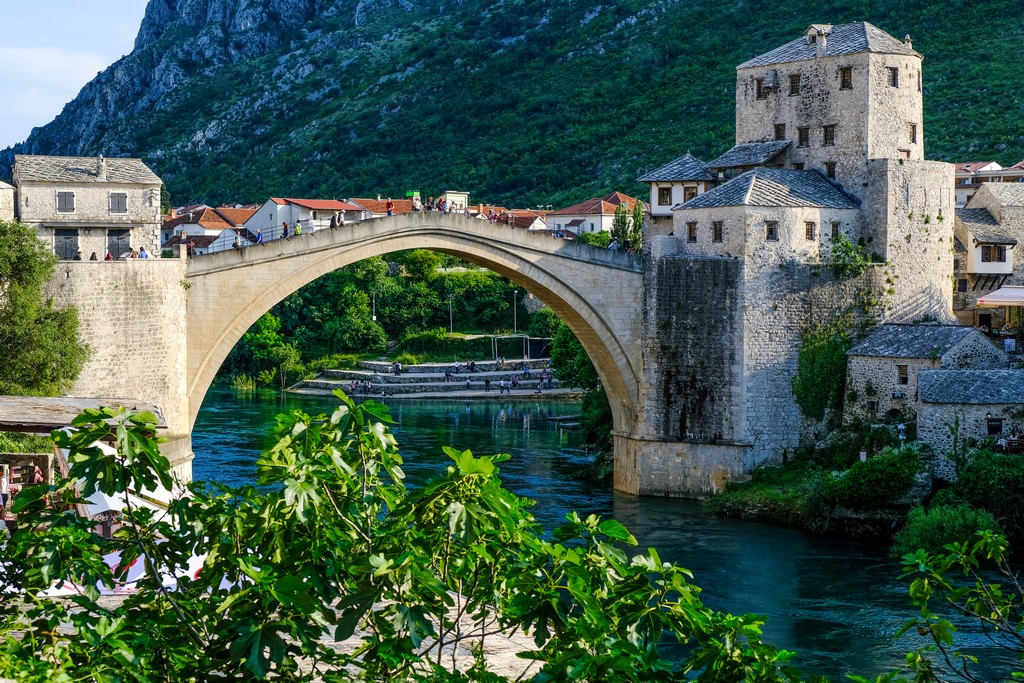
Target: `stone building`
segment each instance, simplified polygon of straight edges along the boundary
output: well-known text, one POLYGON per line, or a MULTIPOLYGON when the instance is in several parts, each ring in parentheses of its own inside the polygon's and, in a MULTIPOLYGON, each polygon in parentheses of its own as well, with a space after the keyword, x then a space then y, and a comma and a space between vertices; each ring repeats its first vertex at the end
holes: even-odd
POLYGON ((0 180, 0 221, 10 221, 14 220, 14 187, 0 180))
POLYGON ((547 216, 548 229, 568 232, 575 235, 585 232, 610 232, 613 223, 616 210, 621 204, 631 213, 634 207, 640 200, 616 191, 602 197, 589 199, 571 206, 549 212, 547 216))
POLYGON ((965 370, 1005 368, 1008 363, 1007 355, 975 328, 954 325, 916 324, 886 324, 878 327, 872 334, 849 350, 848 359, 846 418, 855 417, 870 419, 898 414, 913 416, 920 412, 919 373, 932 369, 965 370))
POLYGON ((936 476, 946 480, 952 480, 956 477, 947 455, 954 449, 954 432, 960 440, 979 442, 989 438, 1001 446, 1008 441, 1016 440, 1018 449, 1024 430, 1024 369, 992 369, 988 370, 929 370, 921 372, 919 378, 920 408, 918 419, 918 437, 932 446, 937 455, 933 468, 936 476))
POLYGON ((138 158, 94 158, 15 155, 13 178, 16 195, 16 215, 21 222, 36 229, 40 238, 51 245, 61 259, 73 259, 79 252, 85 260, 94 252, 101 261, 108 250, 116 258, 131 250, 144 248, 154 255, 159 255, 161 180, 138 158))
POLYGON ((647 229, 664 228, 657 234, 664 234, 672 230, 672 207, 691 200, 712 188, 716 183, 717 175, 707 164, 688 153, 640 177, 637 181, 648 183, 650 188, 650 214, 647 229))
POLYGON ((995 329, 1007 323, 1004 309, 978 310, 977 300, 1007 285, 1016 286, 1024 285, 1024 274, 1014 273, 1014 259, 1017 245, 1024 241, 1024 184, 1007 182, 989 182, 981 185, 969 200, 965 208, 957 210, 955 224, 954 307, 961 322, 995 329))
POLYGON ((737 66, 735 146, 707 164, 724 183, 673 207, 673 234, 648 231, 647 302, 645 312, 645 414, 651 416, 650 434, 683 442, 646 465, 665 480, 665 488, 715 490, 721 483, 760 464, 780 462, 802 442, 822 436, 826 426, 804 417, 791 390, 804 331, 859 315, 881 323, 929 318, 952 323, 954 166, 924 159, 921 74, 922 58, 907 40, 898 40, 866 22, 841 25, 813 25, 795 40, 737 66), (859 276, 839 276, 833 270, 833 240, 843 236, 876 263, 859 276), (710 481, 680 483, 688 470, 720 473, 710 481))

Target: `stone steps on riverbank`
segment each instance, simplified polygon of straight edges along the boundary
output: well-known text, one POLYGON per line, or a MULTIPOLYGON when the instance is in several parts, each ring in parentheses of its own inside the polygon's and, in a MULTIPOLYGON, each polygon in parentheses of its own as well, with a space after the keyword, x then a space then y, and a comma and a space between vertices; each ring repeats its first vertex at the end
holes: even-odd
MULTIPOLYGON (((507 360, 502 363, 495 360, 472 361, 477 373, 500 372, 521 372, 525 364, 530 367, 531 372, 539 372, 550 367, 550 359, 525 359, 507 360)), ((438 374, 443 376, 445 370, 452 369, 457 366, 461 367, 460 375, 469 372, 470 362, 447 362, 445 363, 425 363, 413 365, 404 365, 402 369, 403 374, 438 374)), ((358 361, 356 370, 326 370, 323 374, 341 372, 368 371, 372 373, 383 374, 393 374, 394 363, 387 361, 358 361)))

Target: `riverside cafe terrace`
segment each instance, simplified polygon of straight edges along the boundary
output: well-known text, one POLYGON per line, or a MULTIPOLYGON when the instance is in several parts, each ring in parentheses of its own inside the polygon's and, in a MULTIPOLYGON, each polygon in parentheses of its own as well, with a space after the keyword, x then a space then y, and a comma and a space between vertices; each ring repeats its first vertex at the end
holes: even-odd
POLYGON ((976 305, 979 309, 986 308, 990 309, 997 308, 1004 309, 1004 320, 1008 322, 1001 329, 986 331, 989 335, 1002 338, 1004 350, 1008 353, 1017 355, 1021 353, 1021 338, 1024 333, 1024 292, 1024 286, 1016 286, 1008 285, 979 298, 976 305), (1017 323, 1011 325, 1011 320, 1017 323))

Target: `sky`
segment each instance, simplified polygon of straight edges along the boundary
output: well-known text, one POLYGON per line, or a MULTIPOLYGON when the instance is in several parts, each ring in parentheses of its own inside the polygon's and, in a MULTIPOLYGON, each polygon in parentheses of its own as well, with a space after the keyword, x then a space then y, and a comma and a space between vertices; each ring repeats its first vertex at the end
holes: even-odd
POLYGON ((68 102, 98 73, 131 51, 147 4, 148 0, 0 0, 0 150, 25 140, 33 127, 45 125, 54 119, 68 102))

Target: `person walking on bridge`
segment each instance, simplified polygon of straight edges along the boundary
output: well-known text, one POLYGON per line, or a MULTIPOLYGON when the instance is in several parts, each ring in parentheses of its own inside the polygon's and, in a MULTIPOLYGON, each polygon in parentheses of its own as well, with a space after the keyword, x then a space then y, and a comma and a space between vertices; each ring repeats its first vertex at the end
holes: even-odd
POLYGON ((295 221, 294 230, 294 234, 297 238, 297 236, 301 236, 302 232, 302 227, 300 222, 298 219, 295 221))
POLYGON ((391 197, 389 196, 386 203, 386 210, 387 216, 393 216, 394 214, 395 205, 391 197))
POLYGON ((282 237, 283 239, 287 239, 289 238, 289 234, 288 225, 286 221, 282 221, 282 237))

